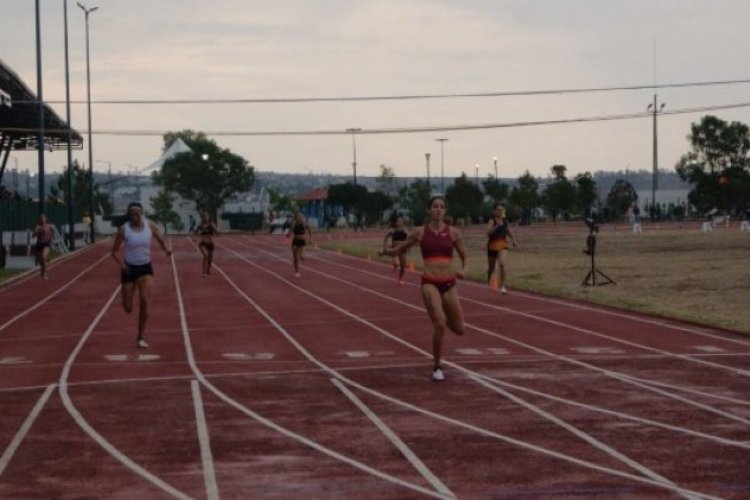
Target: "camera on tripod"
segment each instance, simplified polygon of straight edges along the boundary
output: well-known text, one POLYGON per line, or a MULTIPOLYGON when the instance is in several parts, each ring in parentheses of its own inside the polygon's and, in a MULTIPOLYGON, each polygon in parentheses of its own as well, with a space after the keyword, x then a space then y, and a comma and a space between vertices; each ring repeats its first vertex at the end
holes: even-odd
POLYGON ((589 229, 589 234, 586 241, 586 247, 582 252, 588 255, 592 255, 592 257, 595 252, 596 242, 596 235, 599 231, 599 225, 591 218, 586 218, 584 221, 589 229))
POLYGON ((586 218, 584 221, 589 230, 586 242, 586 247, 582 252, 590 257, 590 270, 581 284, 583 286, 594 286, 610 284, 616 284, 616 282, 597 268, 595 263, 596 245, 596 237, 599 230, 599 225, 595 222, 593 218, 586 218), (597 282, 597 275, 605 280, 597 282))

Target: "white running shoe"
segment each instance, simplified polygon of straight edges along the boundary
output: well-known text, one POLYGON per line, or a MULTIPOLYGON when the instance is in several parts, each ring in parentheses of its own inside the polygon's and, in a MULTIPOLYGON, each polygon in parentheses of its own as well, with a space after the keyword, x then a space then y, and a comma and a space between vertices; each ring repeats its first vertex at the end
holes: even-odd
POLYGON ((432 380, 435 381, 444 381, 445 377, 443 372, 441 368, 434 368, 432 374, 432 380))
POLYGON ((142 338, 141 338, 137 340, 137 346, 138 348, 147 349, 149 346, 147 342, 142 338))
POLYGON ((507 290, 505 286, 502 286, 500 290, 502 294, 508 293, 507 292, 507 290))

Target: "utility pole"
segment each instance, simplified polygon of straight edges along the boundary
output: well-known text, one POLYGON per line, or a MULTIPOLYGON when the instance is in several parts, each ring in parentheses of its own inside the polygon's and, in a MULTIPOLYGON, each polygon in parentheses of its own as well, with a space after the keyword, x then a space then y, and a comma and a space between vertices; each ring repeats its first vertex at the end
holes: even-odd
POLYGON ((350 128, 345 131, 352 133, 353 160, 352 167, 353 165, 353 179, 354 185, 357 185, 357 170, 356 147, 356 141, 355 137, 357 132, 361 132, 362 128, 350 128))
POLYGON ((90 63, 89 40, 89 17, 90 13, 96 11, 99 7, 93 7, 88 9, 80 3, 76 3, 85 13, 86 62, 87 88, 88 129, 88 148, 89 170, 89 214, 91 219, 90 238, 91 243, 95 243, 95 220, 96 220, 94 200, 94 185, 93 162, 92 132, 91 103, 90 63))
POLYGON ((441 193, 445 195, 445 188, 444 165, 444 143, 450 139, 444 138, 439 138, 434 140, 438 141, 440 143, 441 153, 441 193))
POLYGON ((656 208, 656 191, 658 187, 658 138, 657 115, 665 108, 665 103, 662 102, 660 106, 658 104, 658 99, 657 94, 654 94, 654 99, 653 104, 649 104, 647 111, 652 111, 653 119, 653 165, 652 188, 652 197, 651 201, 652 213, 655 214, 656 208))
POLYGON ((428 153, 425 153, 426 163, 427 182, 428 186, 431 186, 430 179, 431 179, 430 174, 430 159, 431 155, 428 151, 428 153))

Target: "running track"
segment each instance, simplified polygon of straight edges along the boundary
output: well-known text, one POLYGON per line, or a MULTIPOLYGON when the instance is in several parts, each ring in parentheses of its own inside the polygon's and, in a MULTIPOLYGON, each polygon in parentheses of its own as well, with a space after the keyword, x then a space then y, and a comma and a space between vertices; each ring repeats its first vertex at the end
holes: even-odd
POLYGON ((465 337, 446 337, 446 382, 430 382, 430 328, 420 300, 415 273, 400 287, 382 264, 308 248, 301 279, 293 278, 288 241, 278 237, 233 235, 217 238, 216 267, 209 278, 201 278, 199 252, 188 238, 175 238, 173 260, 155 251, 156 273, 147 351, 134 348, 135 316, 128 317, 119 306, 118 273, 103 243, 54 265, 48 283, 33 276, 0 287, 0 498, 412 498, 646 497, 747 498, 750 494, 750 339, 733 333, 517 292, 505 295, 473 283, 458 284, 468 326, 465 337))

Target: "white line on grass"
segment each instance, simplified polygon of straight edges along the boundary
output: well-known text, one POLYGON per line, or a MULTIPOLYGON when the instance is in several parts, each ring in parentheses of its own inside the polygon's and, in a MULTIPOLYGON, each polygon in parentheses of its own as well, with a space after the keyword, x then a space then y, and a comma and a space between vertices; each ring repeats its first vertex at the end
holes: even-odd
MULTIPOLYGON (((379 398, 435 419, 455 425, 498 440, 518 446, 522 448, 601 472, 674 491, 686 496, 698 498, 718 498, 713 496, 690 490, 671 484, 613 469, 577 458, 485 429, 419 407, 364 386, 348 378, 319 360, 308 351, 271 316, 243 291, 219 267, 215 267, 235 289, 247 301, 282 333, 288 341, 306 357, 330 374, 345 383, 379 398)), ((418 352, 425 353, 422 350, 394 336, 377 326, 296 285, 278 274, 254 263, 234 250, 224 247, 252 266, 275 277, 295 289, 320 301, 360 322, 368 325, 372 328, 418 352)), ((471 371, 456 365, 458 369, 467 372, 471 371)))
POLYGON ((80 427, 98 444, 126 467, 164 492, 176 498, 186 500, 190 497, 176 489, 138 464, 118 449, 108 441, 90 425, 78 410, 72 401, 68 393, 68 377, 76 358, 99 322, 120 292, 120 286, 118 285, 107 302, 97 315, 81 338, 64 365, 59 381, 59 394, 66 409, 80 427))
POLYGON ((28 433, 39 414, 42 410, 56 386, 56 384, 49 384, 46 388, 28 415, 0 458, 0 478, 28 433))
POLYGON ((397 434, 350 390, 336 378, 330 378, 331 382, 383 433, 426 480, 438 491, 452 497, 456 496, 422 461, 401 439, 397 434))
POLYGON ((218 500, 219 496, 218 487, 215 474, 213 458, 211 450, 210 441, 199 382, 195 379, 191 381, 191 387, 196 417, 196 422, 204 474, 204 479, 206 487, 206 492, 208 500, 218 500))

